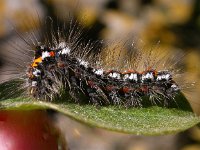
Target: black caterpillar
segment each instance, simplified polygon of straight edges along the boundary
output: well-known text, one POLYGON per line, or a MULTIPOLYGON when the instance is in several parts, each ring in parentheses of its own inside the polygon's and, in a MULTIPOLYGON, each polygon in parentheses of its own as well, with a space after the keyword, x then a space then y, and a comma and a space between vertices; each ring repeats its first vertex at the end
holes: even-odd
POLYGON ((124 72, 120 72, 116 70, 105 71, 101 68, 97 69, 97 68, 91 66, 89 62, 77 57, 77 50, 71 48, 64 42, 59 43, 57 48, 48 47, 44 45, 38 46, 36 47, 34 60, 29 69, 28 70, 28 82, 30 89, 30 94, 34 97, 38 99, 52 101, 54 98, 59 96, 62 90, 69 91, 69 94, 74 98, 75 102, 79 102, 80 97, 80 93, 88 97, 87 103, 92 103, 98 105, 108 105, 112 104, 116 105, 122 104, 126 106, 141 106, 141 102, 143 97, 148 97, 152 101, 161 100, 163 99, 165 104, 174 99, 175 95, 180 91, 180 89, 173 79, 171 73, 166 70, 157 71, 151 68, 140 73, 134 70, 128 70, 124 72))
MULTIPOLYGON (((52 32, 51 43, 49 39, 45 39, 46 42, 38 42, 37 38, 33 44, 27 39, 23 39, 34 53, 34 58, 26 71, 26 75, 22 75, 21 79, 26 80, 24 88, 28 89, 28 95, 32 96, 36 99, 48 101, 53 101, 62 97, 63 93, 68 93, 75 103, 82 103, 100 105, 123 105, 127 107, 133 107, 142 106, 143 98, 147 98, 151 103, 155 104, 158 102, 163 102, 164 106, 168 105, 170 101, 175 101, 175 96, 180 92, 181 88, 174 80, 174 73, 169 69, 158 69, 151 64, 142 71, 138 72, 137 68, 132 67, 120 69, 116 66, 116 69, 106 69, 110 67, 103 67, 103 59, 101 60, 100 55, 93 54, 92 51, 96 48, 95 43, 89 42, 85 44, 81 39, 82 37, 80 30, 74 26, 69 33, 64 30, 57 29, 57 33, 52 32), (82 96, 86 97, 83 100, 82 96)), ((133 63, 142 64, 148 56, 143 56, 143 52, 139 52, 139 55, 135 55, 132 60, 138 59, 139 61, 133 63)), ((34 41, 34 38, 30 40, 34 41)))

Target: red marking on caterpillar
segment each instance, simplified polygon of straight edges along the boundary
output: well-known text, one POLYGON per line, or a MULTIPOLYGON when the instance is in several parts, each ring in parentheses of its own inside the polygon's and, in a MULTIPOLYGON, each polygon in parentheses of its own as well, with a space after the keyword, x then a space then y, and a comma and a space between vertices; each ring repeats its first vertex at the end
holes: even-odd
MULTIPOLYGON (((86 42, 83 40, 82 29, 77 23, 74 25, 72 20, 69 32, 66 32, 65 27, 57 29, 57 32, 52 32, 50 37, 44 36, 44 42, 40 41, 34 37, 27 39, 23 38, 28 48, 22 47, 26 50, 32 50, 32 60, 28 62, 25 62, 22 56, 21 64, 16 62, 17 69, 24 70, 23 72, 18 72, 21 86, 20 90, 24 88, 24 93, 39 100, 53 101, 62 97, 63 91, 71 96, 75 103, 82 103, 100 105, 123 105, 126 107, 135 107, 143 105, 143 99, 146 98, 153 104, 162 103, 165 107, 171 102, 175 102, 175 97, 184 89, 176 80, 178 73, 177 74, 176 58, 169 55, 162 56, 162 54, 157 51, 150 50, 146 52, 143 50, 127 51, 123 51, 124 55, 116 57, 114 52, 106 51, 108 49, 106 48, 101 49, 101 54, 97 54, 93 51, 100 49, 92 42, 86 42), (105 52, 108 62, 105 61, 104 54, 105 52), (30 67, 24 69, 25 65, 30 67)), ((22 51, 24 56, 31 56, 26 52, 22 51)))

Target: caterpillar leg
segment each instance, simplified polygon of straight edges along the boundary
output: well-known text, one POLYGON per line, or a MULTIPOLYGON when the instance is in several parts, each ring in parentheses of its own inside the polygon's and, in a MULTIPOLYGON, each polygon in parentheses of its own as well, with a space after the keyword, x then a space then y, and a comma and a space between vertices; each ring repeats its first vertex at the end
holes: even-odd
POLYGON ((125 104, 124 104, 126 108, 133 107, 142 107, 142 103, 140 102, 142 102, 142 98, 136 93, 128 93, 130 94, 126 94, 125 97, 126 97, 125 104))
POLYGON ((120 99, 118 92, 117 94, 117 91, 114 90, 112 91, 108 94, 109 96, 109 97, 114 105, 118 105, 122 103, 121 97, 120 99))
POLYGON ((90 87, 87 88, 87 92, 91 102, 97 105, 106 105, 110 104, 110 100, 109 102, 108 98, 104 92, 100 87, 97 87, 99 86, 93 83, 95 82, 91 81, 87 81, 87 85, 90 87))

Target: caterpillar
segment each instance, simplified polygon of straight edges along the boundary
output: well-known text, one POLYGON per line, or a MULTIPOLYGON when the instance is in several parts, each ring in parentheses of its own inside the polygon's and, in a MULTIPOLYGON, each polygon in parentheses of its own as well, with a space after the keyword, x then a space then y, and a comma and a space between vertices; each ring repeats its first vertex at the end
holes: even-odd
MULTIPOLYGON (((174 55, 164 55, 152 49, 146 52, 140 49, 134 50, 125 50, 121 49, 118 58, 115 57, 118 52, 115 48, 111 50, 107 48, 102 48, 99 45, 100 42, 85 42, 82 28, 77 22, 71 21, 71 25, 68 32, 64 25, 61 29, 59 26, 55 32, 50 29, 50 30, 42 35, 41 41, 32 33, 28 38, 20 37, 28 47, 26 48, 19 45, 18 52, 22 54, 19 59, 22 63, 13 63, 18 75, 17 79, 20 80, 18 88, 26 95, 30 96, 37 100, 50 101, 55 101, 62 98, 63 99, 70 102, 92 104, 100 106, 111 105, 122 105, 126 107, 142 107, 145 98, 153 104, 162 103, 165 107, 171 102, 175 102, 176 97, 184 87, 180 86, 176 79, 181 77, 177 70, 177 57, 174 55), (26 57, 30 57, 27 63, 23 58, 26 57), (69 95, 70 99, 65 95, 69 95), (124 53, 122 57, 121 53, 124 53), (100 53, 95 53, 97 51, 100 53)), ((10 92, 10 94, 17 92, 15 90, 10 92)))

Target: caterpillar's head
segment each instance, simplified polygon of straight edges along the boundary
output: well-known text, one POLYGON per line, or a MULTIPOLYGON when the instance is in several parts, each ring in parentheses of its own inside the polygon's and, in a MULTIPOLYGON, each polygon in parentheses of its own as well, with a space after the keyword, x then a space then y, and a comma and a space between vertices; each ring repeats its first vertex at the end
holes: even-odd
POLYGON ((65 46, 63 42, 61 42, 58 47, 54 48, 42 45, 40 45, 36 46, 34 53, 34 58, 32 63, 29 68, 27 72, 29 89, 30 89, 30 93, 33 97, 38 98, 40 98, 46 95, 47 96, 49 92, 52 88, 55 88, 53 86, 56 75, 55 73, 57 68, 61 67, 60 63, 59 62, 59 58, 61 55, 64 56, 69 55, 70 50, 69 48, 65 46))

